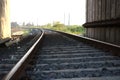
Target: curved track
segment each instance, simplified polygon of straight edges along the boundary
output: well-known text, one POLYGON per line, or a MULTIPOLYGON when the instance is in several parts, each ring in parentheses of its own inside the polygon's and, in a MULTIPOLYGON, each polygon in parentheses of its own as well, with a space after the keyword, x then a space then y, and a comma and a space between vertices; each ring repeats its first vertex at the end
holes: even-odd
MULTIPOLYGON (((15 68, 20 61, 20 58, 21 60, 32 45, 33 45, 41 34, 41 30, 37 29, 31 29, 30 35, 29 35, 23 39, 23 40, 18 43, 16 44, 18 45, 14 45, 6 48, 0 48, 0 55, 1 53, 0 60, 0 64, 1 62, 0 67, 0 79, 1 79, 7 74, 8 74, 5 80, 9 80, 10 76, 14 76, 13 75, 16 70, 18 70, 18 68, 15 69, 15 68)), ((19 67, 21 63, 22 64, 21 62, 19 65, 19 67)), ((14 80, 13 78, 12 80, 14 80)))
MULTIPOLYGON (((29 53, 30 55, 31 53, 30 58, 28 58, 27 62, 25 62, 24 67, 24 70, 23 68, 18 70, 17 68, 16 71, 15 75, 11 75, 11 71, 4 79, 5 80, 9 80, 9 79, 13 80, 14 79, 19 80, 17 79, 26 80, 119 80, 120 78, 120 57, 116 56, 112 56, 114 55, 110 52, 106 52, 102 50, 95 47, 89 45, 81 41, 81 42, 74 39, 66 36, 57 32, 52 31, 48 30, 45 30, 45 32, 43 42, 40 41, 42 38, 42 37, 39 37, 39 39, 37 43, 36 43, 37 47, 34 47, 35 51, 30 50, 31 52, 28 51, 25 55, 29 53), (19 73, 21 71, 23 75, 20 76, 19 73), (40 44, 41 45, 37 45, 38 42, 40 44), (27 65, 25 65, 25 64, 29 64, 27 65)), ((15 69, 16 68, 11 69, 14 71, 15 69)), ((15 56, 18 57, 20 56, 15 56)), ((41 35, 43 36, 43 34, 41 35)), ((118 46, 117 48, 119 48, 118 46)), ((19 62, 20 64, 20 61, 19 62)))

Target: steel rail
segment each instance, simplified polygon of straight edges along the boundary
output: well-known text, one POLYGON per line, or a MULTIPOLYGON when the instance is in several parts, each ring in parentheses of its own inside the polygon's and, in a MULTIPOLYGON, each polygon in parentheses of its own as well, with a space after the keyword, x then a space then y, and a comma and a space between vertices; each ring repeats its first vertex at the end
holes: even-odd
MULTIPOLYGON (((42 30, 40 31, 43 33, 39 34, 39 38, 37 40, 27 52, 19 61, 11 70, 3 79, 4 80, 17 80, 21 77, 19 76, 22 75, 22 73, 26 67, 26 66, 35 53, 37 47, 40 43, 42 40, 44 35, 44 31, 42 30)), ((37 37, 38 37, 38 36, 37 35, 37 37)))
MULTIPOLYGON (((50 31, 54 31, 62 34, 72 38, 78 41, 81 41, 88 44, 100 49, 105 50, 103 51, 108 51, 112 53, 114 55, 120 56, 120 46, 109 43, 98 40, 86 37, 82 36, 78 36, 78 35, 71 34, 64 32, 52 30, 50 31)), ((45 29, 48 30, 50 29, 45 29)))

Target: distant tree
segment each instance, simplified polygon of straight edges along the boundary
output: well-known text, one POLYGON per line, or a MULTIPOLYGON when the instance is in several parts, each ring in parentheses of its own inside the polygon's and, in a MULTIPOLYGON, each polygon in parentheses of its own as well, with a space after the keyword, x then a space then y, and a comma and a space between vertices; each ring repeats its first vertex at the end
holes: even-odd
POLYGON ((19 24, 16 22, 11 22, 11 27, 19 27, 19 24))
POLYGON ((31 23, 27 23, 26 26, 31 27, 29 26, 34 26, 33 22, 31 25, 31 23))
POLYGON ((23 22, 22 26, 25 26, 25 22, 23 22))
POLYGON ((61 22, 55 22, 54 24, 53 22, 53 27, 59 27, 57 28, 63 27, 66 25, 59 23, 61 22))
POLYGON ((52 26, 54 27, 64 27, 64 24, 56 24, 54 25, 52 26))
POLYGON ((31 25, 34 26, 34 25, 33 21, 31 25))
POLYGON ((62 24, 58 21, 56 21, 52 23, 54 24, 52 25, 60 24, 62 24))
POLYGON ((49 23, 45 26, 50 27, 51 27, 51 24, 49 23))

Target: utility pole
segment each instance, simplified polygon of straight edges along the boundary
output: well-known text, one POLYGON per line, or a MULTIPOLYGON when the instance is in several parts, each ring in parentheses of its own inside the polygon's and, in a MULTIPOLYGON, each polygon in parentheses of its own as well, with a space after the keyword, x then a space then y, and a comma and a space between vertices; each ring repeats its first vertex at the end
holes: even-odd
POLYGON ((38 26, 38 17, 37 19, 37 28, 38 26))
POLYGON ((64 14, 64 26, 65 24, 65 12, 64 14))
POLYGON ((68 26, 70 26, 70 12, 68 15, 68 26))

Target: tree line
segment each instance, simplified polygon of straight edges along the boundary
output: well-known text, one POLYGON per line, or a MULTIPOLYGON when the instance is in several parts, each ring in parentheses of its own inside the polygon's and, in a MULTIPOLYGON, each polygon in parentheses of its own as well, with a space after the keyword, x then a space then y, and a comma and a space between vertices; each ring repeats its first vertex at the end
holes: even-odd
POLYGON ((83 35, 84 35, 85 31, 85 28, 79 25, 66 25, 62 23, 61 23, 58 21, 54 22, 52 24, 50 23, 43 25, 39 26, 41 25, 37 26, 36 26, 32 23, 25 23, 27 24, 23 23, 24 24, 20 25, 16 22, 11 22, 11 26, 14 27, 21 27, 19 26, 25 27, 38 28, 43 28, 55 30, 61 31, 74 34, 83 35))
POLYGON ((22 25, 21 25, 16 22, 11 22, 11 27, 18 27, 23 26, 21 27, 28 26, 26 27, 34 26, 34 24, 32 23, 26 23, 26 25, 24 21, 22 25))

